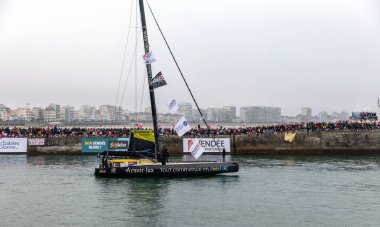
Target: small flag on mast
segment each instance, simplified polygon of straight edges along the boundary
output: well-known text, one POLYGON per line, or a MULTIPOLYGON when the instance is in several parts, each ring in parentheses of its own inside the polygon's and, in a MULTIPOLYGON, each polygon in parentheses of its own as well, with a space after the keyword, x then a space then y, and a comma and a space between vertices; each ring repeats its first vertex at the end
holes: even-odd
POLYGON ((155 89, 159 87, 167 85, 167 84, 161 72, 160 72, 151 80, 150 85, 155 89))
POLYGON ((156 61, 156 59, 154 57, 152 52, 147 52, 149 53, 145 53, 143 56, 143 58, 145 62, 145 64, 150 64, 156 61))
POLYGON ((168 101, 169 112, 172 114, 178 113, 177 112, 179 108, 179 107, 175 99, 170 99, 169 103, 168 101))

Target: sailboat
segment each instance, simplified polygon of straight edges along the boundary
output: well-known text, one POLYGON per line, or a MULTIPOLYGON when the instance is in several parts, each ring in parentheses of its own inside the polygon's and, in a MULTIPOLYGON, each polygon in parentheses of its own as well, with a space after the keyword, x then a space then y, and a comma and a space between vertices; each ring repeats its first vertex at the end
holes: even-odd
MULTIPOLYGON (((212 175, 224 173, 238 172, 239 168, 239 164, 235 162, 218 162, 210 161, 176 162, 167 162, 167 153, 165 149, 160 149, 157 114, 155 99, 154 88, 150 81, 152 81, 152 70, 150 62, 146 62, 146 67, 148 79, 150 100, 153 123, 153 130, 132 130, 132 134, 130 140, 129 148, 127 152, 118 152, 104 151, 102 157, 102 162, 95 169, 95 175, 103 177, 134 177, 157 176, 183 176, 206 175, 212 175), (139 157, 137 160, 135 157, 139 157)), ((143 0, 139 0, 142 32, 145 52, 144 58, 150 54, 144 6, 143 0)), ((192 93, 165 38, 149 5, 148 5, 154 19, 158 27, 188 89, 206 126, 208 126, 192 93)))

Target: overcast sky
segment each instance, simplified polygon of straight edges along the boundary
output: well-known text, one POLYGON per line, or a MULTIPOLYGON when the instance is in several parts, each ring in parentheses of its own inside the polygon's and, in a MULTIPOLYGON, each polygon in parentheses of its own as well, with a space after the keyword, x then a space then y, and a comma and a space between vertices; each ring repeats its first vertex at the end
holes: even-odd
MULTIPOLYGON (((232 105, 239 107, 261 105, 282 107, 282 115, 297 115, 303 106, 312 107, 314 115, 321 111, 351 111, 366 108, 376 112, 376 102, 380 92, 380 1, 376 0, 219 0, 194 0, 190 1, 166 0, 150 0, 151 6, 201 107, 217 107, 232 105)), ((135 43, 136 9, 131 7, 137 5, 131 0, 0 0, 0 102, 14 108, 29 102, 32 106, 45 106, 51 102, 78 107, 83 104, 95 105, 120 103, 123 89, 130 66, 131 71, 121 105, 131 111, 149 106, 148 92, 145 85, 143 101, 140 105, 144 79, 143 48, 140 36, 137 51, 137 81, 135 74, 135 64, 131 62, 135 43), (117 93, 127 34, 131 24, 130 34, 119 96, 117 93), (135 90, 135 80, 137 85, 137 105, 135 90)), ((178 102, 192 101, 146 6, 149 38, 152 50, 157 60, 152 66, 154 73, 162 71, 169 85, 155 90, 159 112, 166 112, 166 104, 170 97, 176 98, 178 102)))

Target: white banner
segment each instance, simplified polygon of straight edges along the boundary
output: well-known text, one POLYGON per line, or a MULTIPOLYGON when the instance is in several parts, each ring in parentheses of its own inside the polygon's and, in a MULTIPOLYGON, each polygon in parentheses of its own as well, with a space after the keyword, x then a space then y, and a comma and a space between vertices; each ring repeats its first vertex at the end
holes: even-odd
POLYGON ((33 146, 40 146, 45 145, 45 138, 29 138, 28 141, 28 145, 33 146))
POLYGON ((169 110, 171 114, 173 114, 177 113, 178 109, 179 109, 179 107, 175 99, 170 99, 170 101, 168 103, 169 110))
POLYGON ((200 139, 195 139, 192 144, 189 150, 196 160, 197 159, 198 159, 202 154, 205 150, 201 145, 200 141, 198 140, 200 139))
POLYGON ((230 146, 230 138, 214 138, 216 139, 210 138, 184 138, 183 141, 183 147, 184 153, 190 153, 191 151, 190 149, 193 144, 197 139, 200 142, 202 147, 204 147, 205 151, 204 152, 216 153, 221 152, 222 152, 224 147, 225 148, 227 153, 231 151, 230 146))
POLYGON ((191 129, 191 128, 186 119, 184 118, 186 117, 182 117, 176 124, 174 128, 178 135, 181 136, 183 135, 191 129))
POLYGON ((27 151, 27 138, 4 138, 0 139, 0 153, 26 153, 27 151))

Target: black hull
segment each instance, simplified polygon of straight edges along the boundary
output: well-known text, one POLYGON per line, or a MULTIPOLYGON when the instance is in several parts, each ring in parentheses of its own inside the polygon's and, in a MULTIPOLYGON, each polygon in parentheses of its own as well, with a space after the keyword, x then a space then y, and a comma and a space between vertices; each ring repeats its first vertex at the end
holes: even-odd
POLYGON ((124 167, 112 167, 107 169, 103 168, 95 168, 95 175, 102 177, 138 177, 161 176, 187 176, 208 175, 212 175, 224 173, 238 172, 239 168, 238 163, 234 163, 228 162, 225 163, 221 162, 201 162, 199 163, 194 162, 190 163, 169 163, 166 165, 144 165, 124 167))

